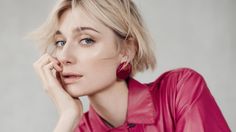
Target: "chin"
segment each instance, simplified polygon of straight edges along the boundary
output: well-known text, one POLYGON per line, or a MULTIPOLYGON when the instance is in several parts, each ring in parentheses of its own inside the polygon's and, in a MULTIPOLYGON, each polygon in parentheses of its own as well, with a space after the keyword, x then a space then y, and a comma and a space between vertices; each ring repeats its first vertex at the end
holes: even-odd
POLYGON ((67 85, 65 89, 67 93, 73 97, 77 97, 84 96, 86 95, 82 90, 84 89, 79 88, 81 87, 75 84, 69 84, 71 85, 67 85))

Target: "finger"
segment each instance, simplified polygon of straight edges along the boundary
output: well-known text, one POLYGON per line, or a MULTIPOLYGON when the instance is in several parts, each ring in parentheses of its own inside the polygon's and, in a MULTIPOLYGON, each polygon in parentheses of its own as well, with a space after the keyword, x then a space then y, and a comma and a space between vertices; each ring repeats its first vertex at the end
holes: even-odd
MULTIPOLYGON (((43 74, 44 76, 43 71, 43 67, 51 62, 46 58, 43 58, 45 59, 40 61, 42 62, 38 62, 34 63, 34 68, 37 74, 43 79, 44 78, 43 74)), ((57 71, 62 71, 62 68, 58 66, 58 65, 53 62, 53 67, 50 68, 53 68, 57 71)))
POLYGON ((37 64, 41 67, 49 63, 50 62, 54 62, 54 63, 59 65, 60 64, 59 60, 53 57, 46 53, 47 54, 45 54, 42 56, 40 58, 36 63, 37 64))
POLYGON ((54 64, 54 62, 51 62, 43 66, 43 72, 45 77, 47 78, 48 82, 48 83, 55 80, 51 80, 53 79, 53 69, 55 69, 54 64))
POLYGON ((53 66, 53 62, 50 63, 45 66, 44 65, 43 71, 44 69, 44 75, 47 80, 48 85, 49 87, 47 88, 49 88, 54 91, 54 90, 59 91, 57 90, 62 88, 62 86, 59 81, 60 80, 55 79, 57 78, 53 76, 52 70, 51 70, 53 66))
POLYGON ((39 74, 43 82, 44 86, 44 90, 47 92, 49 88, 52 83, 50 79, 49 81, 50 78, 47 77, 45 73, 46 70, 53 72, 51 70, 53 67, 53 62, 52 62, 50 63, 49 63, 45 65, 39 70, 39 74))
POLYGON ((38 74, 42 81, 44 86, 46 87, 48 82, 46 78, 45 77, 43 70, 43 66, 48 64, 50 62, 45 61, 45 57, 41 57, 40 59, 42 60, 40 60, 41 62, 38 61, 37 63, 41 63, 43 64, 38 64, 34 66, 37 74, 38 74))
POLYGON ((47 89, 48 85, 48 80, 45 75, 44 72, 43 67, 47 66, 48 64, 49 66, 49 63, 43 66, 41 66, 41 64, 37 66, 36 67, 36 71, 39 76, 41 79, 44 86, 45 87, 43 87, 46 92, 48 88, 47 89))
POLYGON ((47 53, 43 54, 35 63, 36 64, 42 64, 43 61, 44 63, 47 62, 50 55, 47 53))
POLYGON ((60 61, 56 58, 53 57, 49 55, 46 55, 47 58, 49 62, 53 62, 54 67, 56 71, 62 71, 62 69, 60 61))
MULTIPOLYGON (((58 108, 60 110, 66 109, 65 108, 65 106, 69 104, 68 103, 67 100, 64 99, 68 99, 72 97, 65 91, 60 83, 52 74, 52 70, 49 69, 53 66, 53 62, 50 63, 44 66, 44 74, 47 80, 48 80, 48 84, 49 84, 47 88, 48 92, 47 92, 52 99, 55 104, 58 108)), ((58 77, 58 73, 56 71, 56 73, 58 77)))
POLYGON ((36 71, 39 75, 41 79, 44 86, 44 89, 47 93, 48 89, 48 83, 51 83, 49 82, 48 81, 48 80, 44 73, 43 67, 46 65, 47 65, 51 62, 54 64, 49 64, 54 66, 52 67, 51 65, 50 68, 54 68, 57 71, 62 71, 62 68, 57 65, 61 63, 58 63, 59 61, 52 57, 48 54, 47 53, 45 54, 42 56, 41 56, 39 60, 34 63, 34 67, 36 71))
POLYGON ((42 77, 43 73, 42 75, 42 72, 40 73, 41 70, 44 65, 46 65, 51 62, 54 62, 53 67, 54 67, 56 71, 62 71, 62 67, 58 66, 60 65, 60 62, 56 59, 52 57, 48 54, 44 54, 38 61, 34 63, 34 67, 37 73, 42 77))
POLYGON ((56 71, 62 71, 62 69, 59 65, 54 62, 53 63, 53 67, 54 67, 56 71))
POLYGON ((46 87, 45 87, 47 92, 53 99, 54 100, 59 97, 60 97, 59 94, 60 96, 62 92, 60 83, 59 82, 53 75, 53 73, 52 68, 54 67, 54 63, 52 62, 48 63, 47 65, 43 66, 43 70, 42 70, 41 74, 44 74, 42 75, 45 79, 46 87))

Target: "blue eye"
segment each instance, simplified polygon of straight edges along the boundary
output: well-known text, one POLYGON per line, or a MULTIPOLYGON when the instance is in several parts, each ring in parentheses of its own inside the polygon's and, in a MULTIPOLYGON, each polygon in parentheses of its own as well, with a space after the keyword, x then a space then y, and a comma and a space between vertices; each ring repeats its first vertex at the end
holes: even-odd
POLYGON ((55 45, 60 47, 65 45, 66 41, 60 40, 61 41, 57 41, 56 40, 55 45))
POLYGON ((85 46, 89 46, 93 44, 95 41, 93 39, 89 38, 85 38, 80 41, 81 45, 85 46))

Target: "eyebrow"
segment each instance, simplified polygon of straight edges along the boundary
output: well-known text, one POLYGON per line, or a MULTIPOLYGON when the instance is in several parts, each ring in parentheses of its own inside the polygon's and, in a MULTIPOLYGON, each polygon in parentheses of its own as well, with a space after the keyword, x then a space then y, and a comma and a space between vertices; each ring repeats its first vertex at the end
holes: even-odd
POLYGON ((100 33, 99 31, 98 31, 93 28, 89 27, 77 27, 75 30, 79 32, 85 30, 91 30, 95 32, 100 33))
MULTIPOLYGON (((81 32, 87 30, 91 30, 95 32, 100 33, 100 32, 91 27, 78 27, 74 29, 73 32, 81 32)), ((55 34, 56 35, 60 35, 63 33, 59 30, 57 30, 55 34)))

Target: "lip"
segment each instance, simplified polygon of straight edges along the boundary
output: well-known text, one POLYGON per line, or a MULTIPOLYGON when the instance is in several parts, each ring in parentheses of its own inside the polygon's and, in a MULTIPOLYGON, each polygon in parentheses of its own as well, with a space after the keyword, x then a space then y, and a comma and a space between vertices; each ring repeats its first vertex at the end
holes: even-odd
POLYGON ((83 78, 83 76, 77 73, 73 73, 71 72, 69 73, 63 73, 62 76, 64 83, 68 85, 69 84, 70 84, 77 82, 82 76, 83 78))

